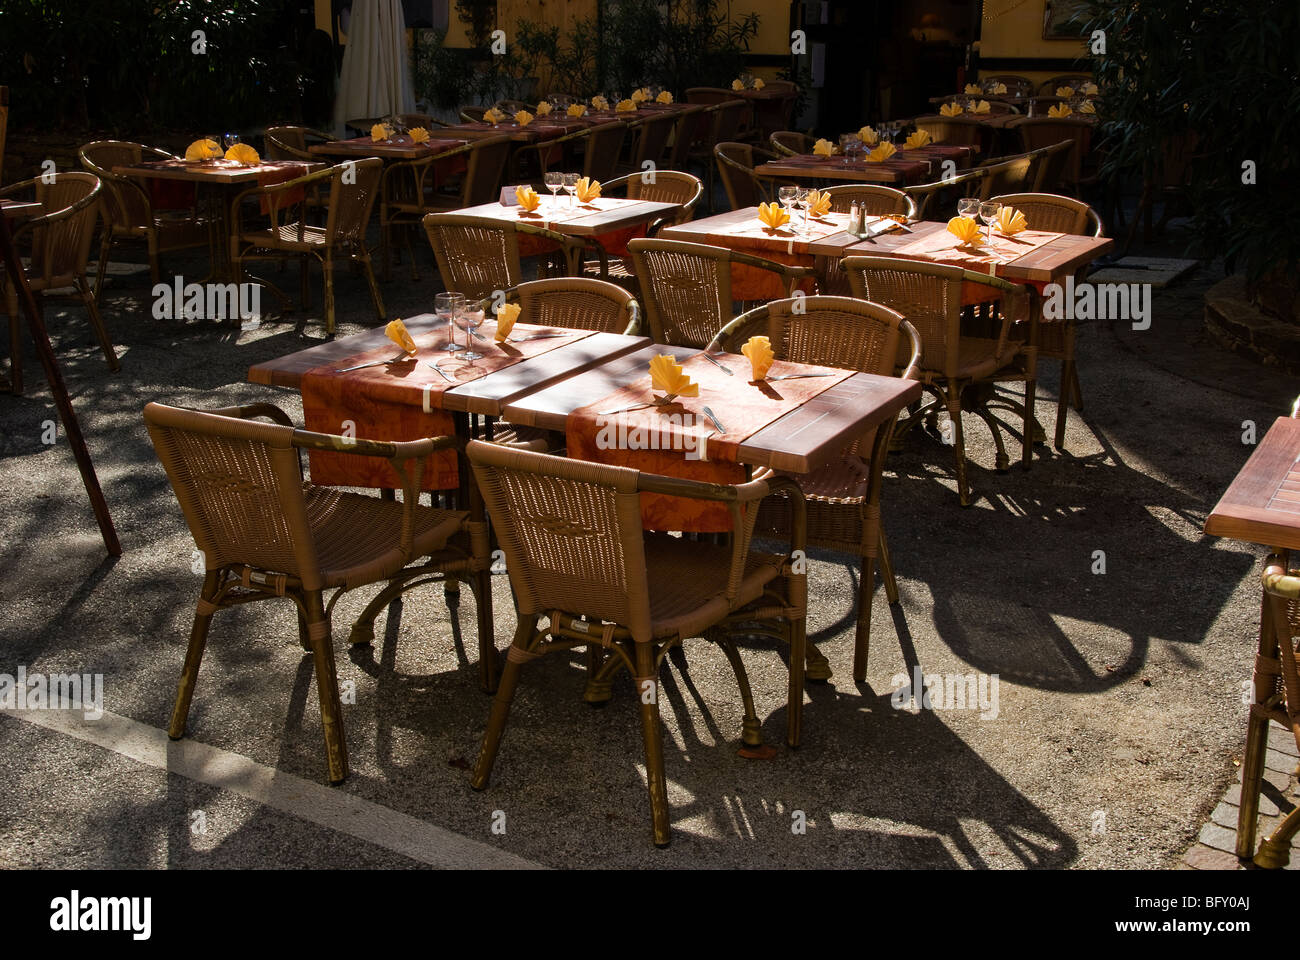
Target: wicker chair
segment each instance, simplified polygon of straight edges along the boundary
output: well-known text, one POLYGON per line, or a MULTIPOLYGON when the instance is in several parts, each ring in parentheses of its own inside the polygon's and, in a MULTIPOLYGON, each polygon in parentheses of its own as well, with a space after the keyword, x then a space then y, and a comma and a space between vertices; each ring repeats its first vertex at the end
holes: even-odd
MULTIPOLYGON (((920 335, 923 352, 915 375, 936 398, 934 403, 908 420, 909 427, 922 418, 934 423, 940 403, 945 406, 951 419, 957 489, 962 507, 972 503, 966 473, 966 460, 961 417, 964 389, 985 385, 991 394, 994 383, 1024 382, 1022 463, 1028 467, 1032 455, 1033 411, 1036 370, 1034 348, 1010 338, 1013 321, 1029 318, 1029 295, 1027 289, 1002 279, 952 266, 898 258, 849 256, 841 262, 855 297, 886 305, 908 318, 920 335), (986 287, 989 299, 1003 297, 998 334, 994 339, 961 335, 963 288, 972 284, 986 287)), ((1009 464, 997 422, 989 413, 986 399, 972 410, 988 424, 997 448, 997 470, 1006 470, 1009 464)))
MULTIPOLYGON (((864 204, 867 216, 902 215, 913 221, 917 216, 917 208, 913 198, 903 191, 883 185, 869 184, 852 184, 828 188, 822 193, 832 198, 832 211, 848 213, 854 201, 864 204)), ((821 274, 819 288, 822 293, 840 296, 850 296, 847 276, 842 271, 839 257, 819 257, 818 266, 821 274)))
POLYGON ((988 129, 980 121, 963 116, 947 117, 920 117, 913 122, 917 131, 925 131, 929 133, 933 142, 950 146, 968 146, 981 153, 988 129))
POLYGON ((512 156, 510 170, 511 181, 534 180, 539 190, 543 189, 541 181, 547 171, 573 147, 583 146, 582 176, 602 181, 615 177, 618 159, 628 126, 619 120, 602 124, 578 130, 563 136, 519 147, 512 156))
POLYGON ((1075 74, 1056 76, 1042 82, 1037 90, 1040 95, 1053 96, 1059 87, 1071 87, 1078 92, 1084 84, 1096 82, 1091 75, 1075 74))
POLYGON ((436 509, 418 504, 425 459, 435 451, 459 446, 460 441, 448 436, 395 444, 295 430, 286 414, 271 403, 201 412, 149 403, 143 411, 149 434, 205 563, 205 575, 168 733, 174 741, 183 735, 212 616, 217 610, 252 601, 288 596, 299 608, 299 643, 313 655, 324 730, 329 780, 338 784, 349 775, 329 618, 338 597, 349 589, 389 581, 382 593, 366 607, 353 630, 352 643, 370 643, 375 616, 419 577, 466 580, 477 596, 481 678, 489 690, 494 676, 488 534, 480 503, 467 512, 436 509), (323 487, 304 482, 298 452, 305 448, 387 459, 403 477, 402 503, 323 487), (332 588, 338 590, 326 605, 323 594, 332 588), (407 566, 418 558, 427 558, 420 566, 407 566), (262 416, 274 423, 253 422, 262 416))
POLYGON ((1065 172, 1076 145, 1071 138, 1054 144, 1038 148, 1032 152, 1038 157, 1031 187, 1033 193, 1055 193, 1065 188, 1065 172))
POLYGON ((768 138, 769 142, 780 156, 794 156, 812 153, 814 143, 813 138, 803 132, 783 130, 771 133, 768 138))
POLYGON ((481 105, 465 105, 460 108, 459 113, 462 121, 470 123, 479 123, 484 122, 484 115, 489 108, 481 105))
POLYGON ((491 202, 499 198, 503 175, 511 145, 509 138, 504 136, 480 139, 418 160, 389 162, 383 169, 380 187, 381 258, 385 280, 390 277, 393 231, 402 230, 412 280, 419 280, 419 274, 410 236, 418 227, 423 217, 430 213, 450 211, 491 202), (436 174, 439 166, 456 157, 465 158, 466 168, 456 192, 442 193, 437 191, 436 174))
POLYGON ((707 193, 711 211, 714 188, 714 158, 716 146, 725 143, 735 143, 741 140, 740 133, 748 111, 748 104, 742 100, 730 99, 706 107, 707 122, 697 127, 696 136, 690 147, 687 159, 704 167, 707 193))
MULTIPOLYGON (((635 297, 619 285, 587 277, 558 277, 525 282, 502 291, 506 302, 517 302, 521 308, 519 322, 531 324, 623 334, 633 336, 641 334, 641 309, 635 297)), ((486 312, 492 309, 494 297, 486 297, 479 304, 486 312)))
POLYGON ((778 154, 748 144, 733 142, 721 142, 716 144, 713 150, 717 169, 721 178, 731 209, 737 210, 767 202, 770 197, 770 184, 755 174, 754 168, 759 160, 778 160, 778 154))
MULTIPOLYGON (((100 209, 102 185, 98 178, 89 173, 73 171, 56 173, 48 184, 40 177, 20 182, 0 190, 0 197, 28 196, 41 206, 41 214, 28 219, 14 231, 15 246, 30 238, 31 258, 26 277, 34 294, 70 286, 75 288, 88 313, 91 326, 111 371, 119 370, 119 361, 98 309, 86 275, 88 255, 100 209)), ((6 275, 0 275, 10 334, 12 393, 21 394, 23 388, 21 364, 21 336, 22 324, 17 291, 6 275)))
POLYGON ((1094 129, 1093 123, 1076 118, 1024 117, 1009 122, 1005 129, 1019 133, 1024 151, 1028 152, 1054 145, 1064 140, 1070 140, 1074 146, 1073 150, 1066 151, 1060 186, 1076 196, 1085 180, 1084 164, 1090 153, 1094 129))
POLYGON ((1018 156, 991 159, 980 164, 978 168, 985 171, 985 176, 981 179, 979 196, 981 200, 987 200, 997 194, 1025 190, 1031 186, 1034 180, 1035 166, 1039 156, 1035 153, 1027 153, 1018 156))
POLYGON ((916 217, 923 220, 930 219, 947 219, 945 212, 934 198, 945 191, 950 191, 957 196, 970 196, 978 187, 979 182, 987 176, 987 168, 977 167, 957 174, 951 178, 924 184, 905 186, 902 190, 917 203, 916 217))
MULTIPOLYGON (((992 197, 996 201, 1020 210, 1033 229, 1096 237, 1104 236, 1103 224, 1095 210, 1084 202, 1053 194, 1019 193, 992 197)), ((1039 317, 1038 357, 1062 361, 1058 399, 1054 444, 1057 450, 1063 449, 1067 412, 1070 405, 1081 412, 1083 401, 1076 363, 1076 323, 1072 315, 1059 321, 1050 321, 1039 317)), ((1076 272, 1076 282, 1082 281, 1088 271, 1086 264, 1076 272)))
POLYGON ((175 159, 174 155, 162 150, 131 142, 106 140, 89 143, 79 149, 81 165, 106 185, 103 196, 105 227, 101 232, 101 246, 95 289, 97 304, 101 296, 112 245, 121 240, 144 241, 147 249, 152 285, 161 280, 160 255, 167 252, 209 245, 214 224, 192 211, 163 213, 154 209, 149 191, 136 180, 111 173, 114 166, 135 164, 145 160, 175 159))
POLYGON ((708 116, 707 112, 709 108, 703 105, 689 105, 677 113, 677 121, 668 157, 668 165, 672 170, 685 171, 688 164, 689 153, 696 144, 697 138, 703 135, 698 131, 707 129, 708 116))
POLYGON ((282 260, 289 254, 301 258, 301 297, 304 310, 309 306, 308 266, 312 258, 318 261, 323 268, 325 293, 325 324, 327 336, 335 332, 334 270, 337 260, 344 258, 360 264, 365 274, 378 320, 385 320, 384 304, 375 279, 365 234, 379 185, 383 161, 377 158, 369 158, 351 163, 340 164, 278 185, 251 188, 238 194, 231 204, 231 261, 239 280, 243 280, 243 265, 250 260, 282 260), (306 195, 316 185, 329 185, 327 200, 328 215, 324 227, 306 223, 306 195), (250 224, 246 218, 255 217, 260 204, 270 212, 268 226, 250 224), (304 198, 294 203, 294 194, 304 198))
POLYGON ((1273 721, 1290 730, 1300 748, 1300 637, 1300 572, 1292 560, 1290 551, 1284 550, 1269 557, 1262 578, 1264 601, 1260 637, 1254 672, 1254 696, 1250 708, 1243 770, 1236 853, 1239 858, 1253 857, 1256 866, 1272 869, 1285 867, 1290 859, 1292 839, 1300 830, 1300 807, 1292 808, 1256 852, 1254 848, 1260 797, 1269 742, 1269 729, 1273 721))
POLYGON ((731 266, 741 264, 766 270, 779 275, 787 281, 787 293, 792 293, 798 280, 813 275, 812 268, 781 264, 725 248, 702 244, 646 238, 631 240, 629 247, 641 290, 650 336, 655 343, 703 348, 734 317, 731 287, 731 266))
POLYGON ((524 280, 518 239, 520 235, 531 236, 555 245, 564 259, 569 276, 579 271, 584 251, 594 248, 601 257, 605 252, 590 239, 576 238, 529 224, 452 213, 426 215, 422 222, 434 254, 443 285, 447 291, 461 293, 473 301, 492 296, 497 291, 516 287, 524 280))
POLYGON ((587 647, 590 677, 607 683, 616 670, 626 667, 636 682, 655 845, 666 846, 671 838, 658 700, 658 667, 665 655, 688 638, 702 636, 720 645, 735 670, 744 707, 743 742, 751 747, 761 745, 760 729, 744 667, 731 635, 731 626, 743 621, 771 623, 790 644, 786 743, 795 748, 800 742, 806 631, 806 576, 792 560, 803 547, 804 521, 798 486, 778 476, 731 487, 645 474, 635 470, 508 449, 474 441, 467 452, 506 559, 519 620, 471 782, 475 789, 486 789, 523 664, 551 651, 587 647), (639 492, 652 492, 725 503, 735 524, 731 547, 642 532, 639 492), (796 509, 789 553, 771 555, 750 550, 757 502, 774 491, 788 492, 796 509), (606 649, 614 656, 601 663, 606 649))
MULTIPOLYGON (((843 297, 817 296, 769 302, 737 318, 718 334, 707 350, 736 353, 751 335, 767 335, 778 358, 890 376, 903 355, 906 359, 900 376, 910 377, 920 355, 920 340, 914 328, 895 311, 881 305, 843 297), (905 338, 903 354, 899 353, 900 338, 905 338)), ((877 555, 888 601, 896 605, 899 595, 880 517, 881 478, 894 422, 894 417, 859 439, 835 461, 807 475, 791 477, 803 490, 807 503, 807 544, 859 556, 861 562, 853 674, 856 683, 865 681, 869 642, 875 566, 877 555)), ((787 536, 792 520, 790 500, 772 496, 762 502, 755 530, 759 537, 787 536)), ((808 666, 809 678, 830 679, 814 671, 823 661, 813 661, 808 666)))
POLYGON ((299 160, 317 163, 329 161, 325 158, 309 152, 310 142, 328 142, 337 139, 332 134, 304 126, 292 125, 280 125, 267 128, 264 135, 265 149, 270 160, 299 160))
POLYGON ((670 141, 678 124, 678 117, 672 112, 652 114, 626 125, 626 132, 630 138, 629 161, 625 168, 629 174, 640 174, 644 171, 656 170, 664 166, 663 161, 670 141))
MULTIPOLYGON (((647 183, 646 177, 651 173, 628 175, 602 185, 602 196, 617 196, 620 192, 630 199, 679 204, 677 210, 669 212, 646 226, 645 236, 654 237, 665 227, 687 222, 692 219, 696 205, 703 193, 703 183, 692 174, 669 170, 653 170, 653 179, 647 183)), ((594 261, 584 264, 583 274, 616 283, 636 293, 639 289, 630 256, 609 258, 604 262, 594 261)))
POLYGON ((1009 95, 1017 95, 1028 96, 1034 92, 1033 81, 1026 77, 1019 75, 991 75, 980 79, 1005 84, 1009 95))

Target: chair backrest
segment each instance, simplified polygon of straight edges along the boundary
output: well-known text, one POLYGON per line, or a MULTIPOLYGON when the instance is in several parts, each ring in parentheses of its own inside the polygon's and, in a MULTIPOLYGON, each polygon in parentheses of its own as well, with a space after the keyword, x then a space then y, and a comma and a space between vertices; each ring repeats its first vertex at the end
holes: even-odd
POLYGON ((753 122, 763 136, 788 128, 793 120, 793 111, 798 95, 797 89, 790 89, 775 90, 770 83, 767 88, 771 93, 784 92, 782 97, 771 96, 754 100, 752 104, 753 122))
POLYGON ((461 203, 466 207, 478 205, 498 199, 507 160, 510 154, 511 142, 507 135, 480 139, 471 143, 467 155, 467 169, 462 180, 461 203))
POLYGON ((314 162, 332 162, 329 158, 310 153, 308 149, 310 140, 316 142, 326 142, 336 138, 331 134, 308 127, 296 125, 275 125, 267 128, 264 135, 265 148, 269 159, 276 160, 304 160, 314 162))
POLYGON ((1094 82, 1092 75, 1076 74, 1070 75, 1060 75, 1049 79, 1040 84, 1038 92, 1043 95, 1050 96, 1055 94, 1056 89, 1063 87, 1070 87, 1078 93, 1083 84, 1094 82))
POLYGON ((915 129, 927 131, 934 142, 952 146, 970 146, 979 149, 982 143, 985 129, 980 122, 973 119, 958 117, 922 117, 914 121, 915 129))
POLYGON ((670 139, 678 123, 678 116, 669 112, 651 114, 629 126, 628 130, 635 138, 631 155, 633 168, 638 171, 646 169, 644 165, 647 161, 653 163, 656 168, 661 166, 670 139))
POLYGON ((716 164, 732 209, 736 210, 757 205, 765 200, 763 187, 754 173, 754 148, 748 144, 736 142, 719 142, 713 149, 716 164))
POLYGON ((940 219, 943 213, 938 207, 934 197, 944 191, 950 189, 963 196, 968 196, 971 192, 986 175, 986 168, 975 168, 964 171, 949 179, 904 187, 904 191, 916 201, 918 210, 916 216, 922 219, 940 219))
POLYGON ((637 470, 570 459, 471 440, 466 451, 506 561, 518 611, 524 617, 556 610, 625 626, 639 642, 650 640, 650 616, 637 470))
POLYGON ((827 188, 822 194, 831 197, 832 209, 836 212, 849 212, 851 205, 855 201, 864 205, 866 213, 871 216, 881 216, 891 214, 898 214, 913 218, 917 213, 916 203, 906 192, 886 186, 871 184, 853 184, 827 188))
POLYGON ((695 87, 686 89, 686 98, 688 103, 697 104, 719 104, 734 101, 735 97, 733 91, 724 88, 704 87, 695 87))
POLYGON ((408 128, 420 127, 432 131, 439 127, 444 127, 448 125, 424 113, 405 113, 397 115, 398 123, 408 128))
POLYGON ((1031 187, 1033 192, 1057 192, 1065 186, 1064 179, 1066 166, 1075 147, 1074 141, 1066 139, 1054 144, 1039 148, 1034 151, 1038 158, 1031 187))
POLYGON ((655 343, 704 347, 731 318, 731 250, 709 245, 638 237, 628 244, 639 283, 651 338, 655 343))
POLYGON ((583 175, 601 181, 612 179, 616 176, 617 163, 628 126, 619 120, 588 128, 584 137, 585 148, 583 175))
POLYGON ((505 290, 518 285, 523 279, 517 232, 512 222, 455 214, 430 213, 422 221, 434 253, 443 284, 447 291, 462 293, 472 302, 492 295, 495 290, 505 290))
POLYGON ((1029 78, 1019 75, 991 75, 980 79, 1004 84, 1007 88, 1007 93, 1011 95, 1019 94, 1028 95, 1034 92, 1033 82, 1029 78))
POLYGON ((635 324, 639 325, 639 306, 631 293, 618 285, 592 278, 580 277, 556 277, 521 283, 513 292, 521 308, 520 320, 525 323, 624 334, 635 324))
POLYGON ((364 242, 366 231, 375 201, 379 193, 383 162, 378 158, 365 158, 349 164, 340 164, 334 167, 331 179, 326 226, 326 237, 329 244, 364 242))
POLYGON ((1068 140, 1072 142, 1073 150, 1063 151, 1065 157, 1062 178, 1065 185, 1074 186, 1080 179, 1083 162, 1090 149, 1094 127, 1091 122, 1074 118, 1026 117, 1010 121, 1006 128, 1016 130, 1019 134, 1025 152, 1032 151, 1068 140))
POLYGON ((319 589, 321 582, 319 564, 308 520, 298 453, 293 444, 293 428, 150 403, 145 407, 144 418, 157 455, 166 472, 196 544, 209 571, 233 564, 243 564, 300 578, 305 589, 319 589))
POLYGON ((790 156, 811 153, 814 143, 811 137, 799 131, 780 130, 769 134, 769 141, 779 153, 790 156))
POLYGON ((653 171, 653 179, 648 179, 649 173, 633 173, 604 184, 606 191, 613 191, 620 187, 626 187, 626 196, 630 199, 638 199, 653 202, 674 203, 679 205, 679 211, 666 217, 661 222, 676 224, 688 222, 693 218, 695 206, 703 194, 703 185, 699 178, 690 173, 662 169, 653 171))
POLYGON ((483 122, 483 118, 485 113, 488 108, 480 105, 465 105, 460 108, 459 112, 462 119, 466 122, 483 122))
POLYGON ((689 105, 678 113, 668 160, 668 164, 672 169, 679 170, 685 169, 688 155, 699 139, 706 134, 708 129, 707 114, 708 107, 701 105, 689 105))
POLYGON ((1019 210, 1024 214, 1030 229, 1077 235, 1100 237, 1104 235, 1100 217, 1090 205, 1077 199, 1053 194, 1024 192, 998 195, 991 197, 996 201, 1019 210))
POLYGON ((734 141, 750 117, 751 106, 745 100, 730 100, 717 105, 712 112, 712 124, 710 134, 711 141, 716 144, 728 141, 734 141))
POLYGON ((56 172, 50 183, 39 177, 8 186, 2 192, 7 196, 30 192, 33 200, 41 205, 41 214, 17 230, 19 236, 31 230, 31 261, 27 272, 32 281, 43 289, 69 284, 77 277, 85 275, 89 251, 100 209, 102 182, 94 174, 78 171, 56 172))
POLYGON ((79 159, 84 168, 105 182, 104 200, 107 219, 117 227, 140 230, 150 228, 153 222, 153 210, 148 192, 136 182, 111 172, 114 166, 131 165, 146 160, 171 159, 172 155, 162 150, 134 142, 105 140, 84 144, 79 151, 79 159))
POLYGON ((841 260, 841 267, 848 276, 853 297, 886 305, 904 316, 915 328, 921 340, 919 369, 950 377, 956 374, 959 353, 963 271, 960 267, 898 258, 849 256, 841 260))
POLYGON ((1022 191, 1033 186, 1034 167, 1039 155, 1032 153, 1027 153, 1017 156, 997 159, 984 162, 979 167, 985 171, 985 176, 980 182, 980 198, 986 200, 998 193, 1022 191))

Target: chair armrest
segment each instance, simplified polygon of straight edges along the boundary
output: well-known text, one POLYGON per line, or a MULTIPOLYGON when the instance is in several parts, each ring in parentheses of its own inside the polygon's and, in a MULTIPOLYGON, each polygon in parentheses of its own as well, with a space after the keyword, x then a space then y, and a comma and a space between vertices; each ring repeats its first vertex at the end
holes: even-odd
POLYGON ((1277 553, 1268 558, 1264 571, 1261 576, 1262 587, 1265 594, 1287 600, 1300 600, 1300 577, 1290 572, 1283 557, 1277 553))
POLYGON ((739 333, 747 327, 767 317, 768 309, 767 304, 762 304, 734 318, 720 329, 705 348, 707 352, 726 351, 726 346, 738 337, 739 333))
POLYGON ((214 415, 242 419, 251 419, 259 417, 265 417, 280 425, 293 427, 294 425, 290 417, 279 407, 268 402, 260 402, 252 404, 212 409, 204 409, 203 412, 214 415))
POLYGON ((815 268, 784 264, 767 259, 736 251, 730 251, 730 262, 743 264, 785 275, 789 279, 798 279, 815 275, 815 268))

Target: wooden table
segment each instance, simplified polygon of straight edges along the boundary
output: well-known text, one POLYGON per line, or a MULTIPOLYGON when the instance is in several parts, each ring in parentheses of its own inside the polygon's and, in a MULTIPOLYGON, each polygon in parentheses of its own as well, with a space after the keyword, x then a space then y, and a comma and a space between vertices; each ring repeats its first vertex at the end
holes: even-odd
MULTIPOLYGON (((921 396, 921 385, 916 381, 856 373, 750 436, 739 445, 739 462, 752 467, 764 466, 800 474, 808 473, 838 456, 851 441, 884 422, 921 396)), ((701 352, 697 349, 651 344, 621 355, 548 388, 530 390, 505 404, 501 415, 510 422, 563 432, 570 412, 603 399, 630 382, 646 374, 650 360, 659 354, 672 354, 679 363, 701 352)), ((734 358, 733 365, 748 363, 742 358, 734 358)))
POLYGON ((569 203, 570 197, 562 193, 554 198, 548 193, 543 194, 537 217, 521 217, 519 206, 505 206, 498 202, 450 211, 460 215, 480 217, 516 223, 527 223, 575 237, 592 237, 651 222, 678 208, 679 204, 607 197, 597 198, 593 204, 569 203))
POLYGON ((781 255, 833 256, 843 257, 846 251, 862 241, 839 227, 847 224, 848 215, 832 213, 828 218, 830 225, 813 222, 815 233, 810 237, 801 236, 802 217, 797 213, 791 217, 795 235, 790 235, 789 225, 781 231, 769 234, 759 226, 756 207, 748 207, 664 228, 659 234, 659 238, 721 246, 762 256, 781 255))
POLYGON ((316 155, 346 159, 377 157, 386 160, 419 160, 458 148, 470 142, 469 138, 440 137, 435 135, 423 143, 416 143, 407 136, 400 136, 377 142, 368 137, 314 144, 308 147, 308 152, 316 155))
MULTIPOLYGON (((13 245, 10 220, 23 220, 41 213, 41 204, 0 201, 0 254, 23 311, 58 412, 77 464, 106 548, 111 557, 121 556, 122 549, 75 412, 47 333, 36 297, 31 290, 19 256, 13 245)), ((10 316, 10 324, 19 322, 18 317, 10 316)))
MULTIPOLYGON (((1290 568, 1288 551, 1300 549, 1300 419, 1282 417, 1276 420, 1209 515, 1204 527, 1205 533, 1269 546, 1279 557, 1282 570, 1290 568)), ((1261 665, 1276 664, 1279 658, 1278 635, 1290 631, 1275 621, 1274 605, 1264 593, 1254 680, 1254 700, 1249 717, 1237 835, 1237 857, 1253 857, 1257 866, 1276 868, 1286 865, 1291 838, 1300 827, 1300 809, 1293 810, 1255 852, 1254 843, 1257 826, 1259 789, 1267 746, 1270 706, 1276 683, 1274 674, 1261 669, 1261 665)))
POLYGON ((901 149, 891 158, 878 164, 859 160, 846 161, 843 156, 819 157, 810 154, 777 159, 758 165, 755 169, 755 175, 771 179, 803 179, 838 180, 863 183, 902 184, 922 183, 927 177, 937 179, 944 161, 951 160, 959 170, 969 167, 973 152, 968 147, 935 144, 915 150, 901 149))

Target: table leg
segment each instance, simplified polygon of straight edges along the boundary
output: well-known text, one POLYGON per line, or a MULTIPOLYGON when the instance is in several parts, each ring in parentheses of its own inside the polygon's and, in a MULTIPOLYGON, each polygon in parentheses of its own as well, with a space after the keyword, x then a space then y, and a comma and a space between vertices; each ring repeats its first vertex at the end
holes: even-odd
MULTIPOLYGON (((8 219, 0 215, 0 253, 27 319, 30 331, 49 386, 79 469, 108 553, 112 556, 121 556, 122 550, 88 450, 44 324, 13 244, 8 219)), ((11 316, 10 323, 16 323, 19 318, 11 316)))

